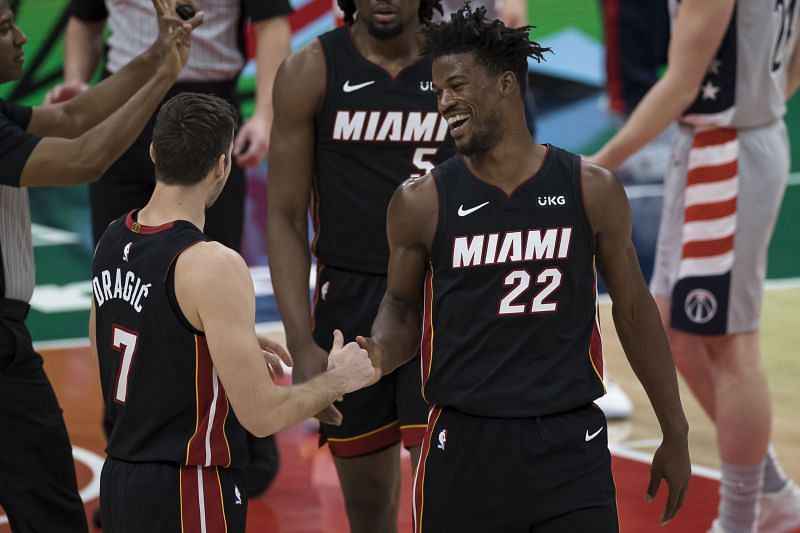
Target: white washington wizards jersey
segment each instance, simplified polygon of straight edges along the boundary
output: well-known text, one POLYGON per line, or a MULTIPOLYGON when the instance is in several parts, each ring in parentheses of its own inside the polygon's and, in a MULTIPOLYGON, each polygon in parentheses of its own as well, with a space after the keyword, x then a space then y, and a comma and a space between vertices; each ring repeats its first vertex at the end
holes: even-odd
MULTIPOLYGON (((798 0, 736 0, 733 16, 720 47, 710 65, 695 102, 687 109, 682 121, 693 125, 741 128, 751 128, 765 126, 783 118, 786 110, 785 104, 788 73, 790 62, 798 41, 798 0)), ((670 0, 670 12, 674 21, 680 6, 680 0, 670 0)))

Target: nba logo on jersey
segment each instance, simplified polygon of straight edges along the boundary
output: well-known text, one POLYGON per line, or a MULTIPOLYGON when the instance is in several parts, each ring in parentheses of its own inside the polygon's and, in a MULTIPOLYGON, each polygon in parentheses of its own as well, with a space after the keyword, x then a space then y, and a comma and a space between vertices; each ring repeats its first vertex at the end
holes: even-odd
POLYGON ((132 246, 132 242, 130 242, 125 245, 123 252, 123 261, 128 262, 129 253, 132 246))
POLYGON ((235 503, 237 505, 242 505, 241 493, 240 492, 237 485, 234 485, 235 503))
POLYGON ((447 435, 447 429, 443 429, 439 432, 438 439, 439 442, 437 447, 442 450, 445 450, 447 435))
POLYGON ((323 301, 327 301, 327 295, 330 287, 330 283, 331 282, 327 281, 322 285, 320 292, 320 296, 323 301))

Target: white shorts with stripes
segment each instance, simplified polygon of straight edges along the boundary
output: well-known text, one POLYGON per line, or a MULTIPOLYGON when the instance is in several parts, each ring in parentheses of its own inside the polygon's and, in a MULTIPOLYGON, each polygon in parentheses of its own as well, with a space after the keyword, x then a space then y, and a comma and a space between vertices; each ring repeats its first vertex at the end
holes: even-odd
POLYGON ((687 196, 687 177, 691 150, 693 169, 697 167, 697 146, 694 129, 686 126, 679 127, 673 142, 670 164, 665 180, 664 200, 651 289, 655 295, 672 297, 672 327, 693 333, 707 335, 756 331, 759 327, 768 246, 788 179, 790 162, 787 132, 782 120, 765 127, 733 132, 738 142, 738 177, 712 183, 714 168, 724 171, 727 154, 700 171, 702 184, 690 186, 687 196), (732 193, 735 212, 730 217, 723 213, 716 219, 701 214, 706 220, 695 221, 690 212, 693 205, 695 210, 722 206, 732 193), (694 285, 688 293, 676 291, 676 284, 692 275, 694 285), (716 284, 712 277, 726 271, 724 286, 703 287, 704 280, 716 284), (696 198, 698 191, 705 195, 705 200, 696 198), (728 192, 725 181, 733 187, 728 192), (728 241, 728 251, 722 249, 728 241), (721 316, 713 317, 718 310, 721 316))

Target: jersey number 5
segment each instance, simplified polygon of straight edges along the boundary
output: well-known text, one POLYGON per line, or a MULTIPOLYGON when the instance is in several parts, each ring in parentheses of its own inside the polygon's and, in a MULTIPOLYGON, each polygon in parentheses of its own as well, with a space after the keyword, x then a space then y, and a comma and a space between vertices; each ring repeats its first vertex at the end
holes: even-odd
POLYGON ((427 159, 437 154, 438 148, 418 148, 414 151, 412 162, 415 167, 421 171, 413 173, 409 178, 416 178, 421 177, 431 172, 435 166, 433 162, 427 159))
POLYGON ((115 324, 112 327, 112 349, 121 352, 122 357, 120 364, 116 383, 114 400, 118 403, 124 404, 126 400, 129 376, 136 350, 136 346, 138 341, 138 333, 115 324))
POLYGON ((530 286, 531 276, 526 270, 516 270, 509 273, 504 280, 504 285, 513 287, 500 301, 498 315, 516 315, 528 313, 540 313, 553 312, 557 310, 557 302, 545 302, 546 298, 550 296, 561 285, 562 275, 558 268, 549 268, 542 271, 535 280, 537 284, 547 284, 544 288, 538 292, 532 301, 529 310, 527 303, 515 303, 514 301, 524 293, 530 286))

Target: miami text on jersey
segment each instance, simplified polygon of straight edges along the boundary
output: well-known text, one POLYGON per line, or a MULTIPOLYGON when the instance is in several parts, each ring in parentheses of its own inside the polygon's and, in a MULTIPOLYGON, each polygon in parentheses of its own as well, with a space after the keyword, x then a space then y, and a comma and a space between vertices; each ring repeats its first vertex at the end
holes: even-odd
POLYGON ((492 265, 515 262, 560 259, 565 259, 568 255, 572 230, 571 226, 562 228, 536 229, 499 233, 482 234, 455 237, 453 243, 452 268, 476 267, 484 265, 492 265))
POLYGON ((334 140, 355 142, 366 141, 413 142, 429 141, 442 142, 446 139, 448 126, 446 121, 438 112, 398 111, 345 111, 339 110, 336 115, 332 137, 334 140))

